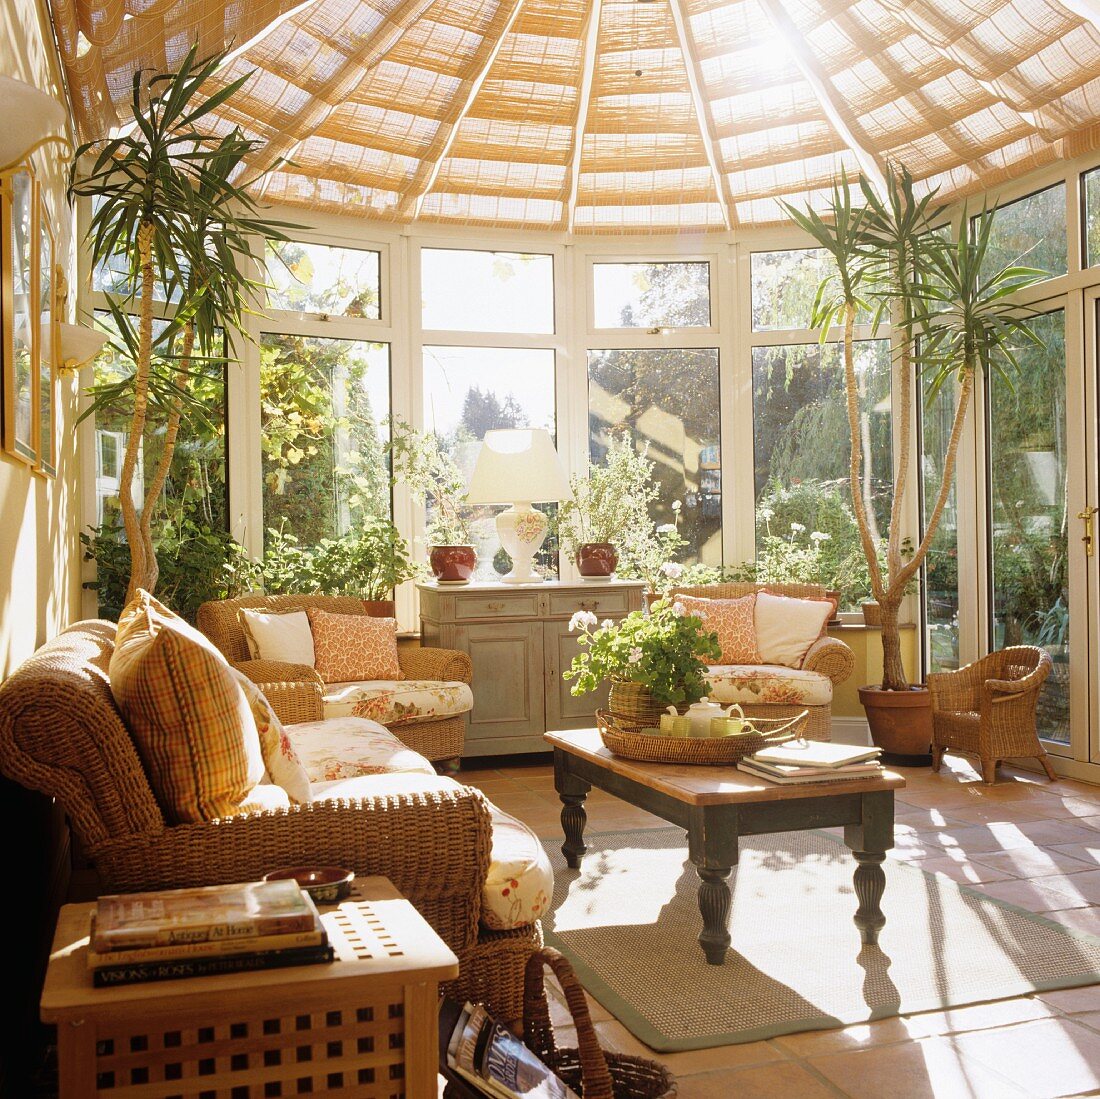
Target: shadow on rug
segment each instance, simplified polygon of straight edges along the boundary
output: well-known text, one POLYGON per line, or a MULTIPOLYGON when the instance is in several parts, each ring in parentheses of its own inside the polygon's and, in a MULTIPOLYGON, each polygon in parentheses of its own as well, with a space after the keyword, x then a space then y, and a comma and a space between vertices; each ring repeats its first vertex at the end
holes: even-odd
POLYGON ((724 966, 707 966, 696 940, 702 927, 696 900, 698 877, 689 860, 682 828, 586 835, 589 848, 579 872, 567 868, 556 841, 546 841, 557 882, 551 911, 544 920, 547 941, 567 955, 587 989, 642 1041, 659 1051, 689 1050, 1010 997, 1036 991, 1100 982, 1100 941, 902 862, 888 860, 882 907, 887 920, 877 947, 863 947, 852 919, 857 903, 852 886, 854 861, 842 842, 826 833, 800 832, 743 838, 740 864, 732 876, 731 946, 724 966))

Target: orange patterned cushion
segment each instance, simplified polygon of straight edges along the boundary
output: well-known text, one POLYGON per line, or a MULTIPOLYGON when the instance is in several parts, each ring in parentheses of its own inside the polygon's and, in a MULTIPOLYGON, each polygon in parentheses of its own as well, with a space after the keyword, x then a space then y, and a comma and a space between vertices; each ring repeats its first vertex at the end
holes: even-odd
POLYGON ((348 682, 362 680, 400 680, 404 678, 398 661, 396 638, 396 619, 371 617, 367 615, 336 615, 310 606, 307 610, 313 635, 315 655, 315 669, 324 682, 348 682))
POLYGON ((717 633, 721 651, 720 663, 725 664, 761 664, 760 655, 757 648, 754 618, 756 595, 751 593, 743 597, 731 599, 713 599, 683 595, 676 596, 676 600, 682 603, 691 614, 700 617, 707 629, 717 633))
POLYGON ((111 689, 143 762, 151 786, 169 823, 200 822, 250 811, 249 800, 264 774, 264 766, 256 723, 236 673, 208 639, 143 590, 139 591, 120 616, 109 672, 111 689))

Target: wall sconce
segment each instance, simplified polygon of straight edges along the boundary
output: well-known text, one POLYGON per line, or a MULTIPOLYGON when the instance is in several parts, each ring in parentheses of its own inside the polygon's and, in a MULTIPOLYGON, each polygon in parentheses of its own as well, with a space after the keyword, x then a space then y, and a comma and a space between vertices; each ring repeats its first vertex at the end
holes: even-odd
POLYGON ((39 148, 50 142, 69 144, 67 137, 49 132, 63 127, 67 116, 64 106, 47 93, 25 82, 6 76, 0 76, 0 102, 4 102, 4 110, 0 118, 0 173, 7 172, 24 161, 39 148))
MULTIPOLYGON (((57 360, 54 364, 55 371, 62 376, 74 373, 91 362, 100 352, 110 337, 107 333, 88 326, 59 322, 57 326, 57 360)), ((54 316, 64 316, 67 308, 68 292, 68 283, 63 267, 57 266, 54 272, 54 316)), ((42 323, 41 338, 49 341, 52 321, 48 320, 42 323)))

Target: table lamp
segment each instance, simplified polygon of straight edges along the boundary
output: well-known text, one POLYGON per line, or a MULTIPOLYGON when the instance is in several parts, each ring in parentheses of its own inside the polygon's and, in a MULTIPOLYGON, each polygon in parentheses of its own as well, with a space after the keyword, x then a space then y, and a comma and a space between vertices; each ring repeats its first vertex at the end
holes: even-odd
POLYGON ((487 431, 470 481, 467 499, 470 504, 513 504, 510 508, 496 517, 496 525, 501 544, 512 559, 513 569, 501 580, 511 584, 541 582, 542 578, 532 570, 533 559, 545 540, 549 525, 548 517, 532 508, 532 502, 561 501, 569 496, 569 486, 549 432, 544 429, 517 428, 487 431))

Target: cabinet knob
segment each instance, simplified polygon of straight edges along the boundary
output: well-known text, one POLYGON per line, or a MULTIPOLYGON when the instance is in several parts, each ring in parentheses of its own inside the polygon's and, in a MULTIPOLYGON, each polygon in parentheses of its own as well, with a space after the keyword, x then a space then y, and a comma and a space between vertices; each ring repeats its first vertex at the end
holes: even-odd
POLYGON ((579 605, 581 610, 594 612, 600 607, 600 600, 593 600, 591 601, 581 601, 579 605))
POLYGON ((504 602, 491 602, 487 604, 488 609, 494 611, 501 610, 505 609, 506 605, 504 602))

